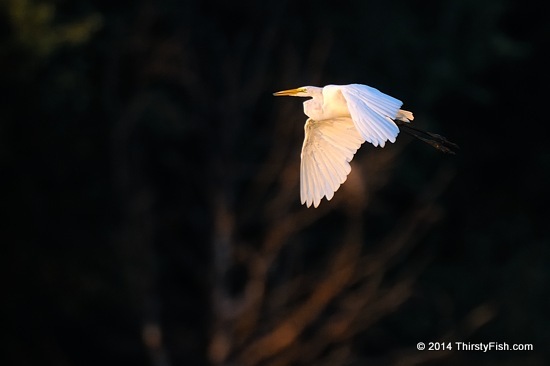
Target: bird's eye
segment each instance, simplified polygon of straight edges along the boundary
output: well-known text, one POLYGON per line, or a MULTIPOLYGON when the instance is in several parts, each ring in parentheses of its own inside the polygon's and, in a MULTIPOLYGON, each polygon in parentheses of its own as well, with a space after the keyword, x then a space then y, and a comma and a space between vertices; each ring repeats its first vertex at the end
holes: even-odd
POLYGON ((303 87, 305 88, 300 88, 299 92, 305 93, 306 91, 307 93, 307 88, 303 87))

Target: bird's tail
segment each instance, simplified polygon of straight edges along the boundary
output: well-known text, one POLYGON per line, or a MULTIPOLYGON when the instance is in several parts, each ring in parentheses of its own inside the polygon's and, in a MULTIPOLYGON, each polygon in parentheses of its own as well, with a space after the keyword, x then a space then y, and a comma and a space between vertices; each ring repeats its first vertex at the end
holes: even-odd
POLYGON ((396 116, 396 119, 407 123, 413 120, 414 118, 413 113, 409 111, 405 110, 399 109, 396 116))
MULTIPOLYGON (((440 151, 451 154, 455 154, 455 150, 459 149, 458 145, 448 140, 444 137, 440 135, 428 132, 411 126, 409 122, 412 118, 409 118, 408 114, 399 113, 394 121, 400 128, 404 132, 430 145, 440 151)), ((407 112, 411 115, 409 116, 412 117, 412 113, 407 111, 400 110, 400 112, 407 112)))

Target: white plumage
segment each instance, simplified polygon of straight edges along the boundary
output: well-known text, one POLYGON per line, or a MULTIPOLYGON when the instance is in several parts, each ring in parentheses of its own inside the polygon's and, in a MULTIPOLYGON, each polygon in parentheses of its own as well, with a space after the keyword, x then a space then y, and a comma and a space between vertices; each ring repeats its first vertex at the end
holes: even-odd
POLYGON ((301 156, 300 183, 301 204, 318 207, 323 196, 330 200, 351 171, 350 162, 361 144, 366 141, 376 146, 384 147, 386 141, 394 142, 400 130, 393 120, 397 119, 408 122, 414 118, 411 112, 400 109, 402 102, 371 87, 359 84, 348 85, 328 85, 322 88, 309 86, 274 93, 275 96, 287 96, 312 97, 304 103, 304 112, 308 117, 304 128, 305 136, 301 156))

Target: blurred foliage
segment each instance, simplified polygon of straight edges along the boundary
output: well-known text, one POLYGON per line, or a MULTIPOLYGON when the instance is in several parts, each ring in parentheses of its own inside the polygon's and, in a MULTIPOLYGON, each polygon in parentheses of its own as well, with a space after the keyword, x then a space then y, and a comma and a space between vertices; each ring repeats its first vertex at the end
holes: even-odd
POLYGON ((118 364, 353 365, 462 365, 545 365, 550 360, 548 323, 550 262, 547 216, 550 152, 545 138, 546 60, 550 31, 542 5, 503 0, 403 1, 242 1, 128 1, 4 0, 0 2, 1 29, 0 44, 0 162, 2 166, 4 243, 7 271, 7 352, 12 364, 118 364), (354 159, 353 173, 331 202, 323 202, 318 210, 307 210, 298 203, 298 164, 304 117, 298 100, 273 100, 271 92, 289 87, 354 82, 369 84, 405 101, 405 107, 415 112, 417 126, 442 134, 462 146, 457 157, 444 156, 404 136, 382 150, 365 145, 354 159), (535 352, 474 352, 418 353, 416 342, 442 341, 534 343, 535 352))
POLYGON ((55 23, 56 9, 55 2, 39 2, 31 0, 6 0, 2 2, 3 9, 10 21, 10 24, 13 32, 12 39, 26 49, 28 52, 35 53, 37 57, 47 57, 59 47, 64 44, 75 45, 81 44, 87 42, 90 38, 101 26, 101 17, 98 13, 89 15, 83 19, 77 20, 67 24, 60 25, 55 23))

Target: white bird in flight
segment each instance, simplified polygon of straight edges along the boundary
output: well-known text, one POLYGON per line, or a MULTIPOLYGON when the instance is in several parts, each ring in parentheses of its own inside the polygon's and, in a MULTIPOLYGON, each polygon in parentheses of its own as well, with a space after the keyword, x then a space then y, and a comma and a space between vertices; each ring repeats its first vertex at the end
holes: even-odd
POLYGON ((449 146, 457 147, 441 136, 406 126, 414 119, 412 112, 400 109, 403 103, 399 100, 368 86, 359 84, 348 85, 328 85, 324 87, 306 86, 274 93, 275 96, 311 97, 304 103, 304 112, 308 117, 304 128, 305 134, 301 155, 300 180, 300 191, 301 203, 310 206, 318 207, 323 197, 330 201, 334 194, 345 181, 351 170, 350 163, 359 147, 366 141, 376 146, 384 147, 387 140, 394 143, 400 131, 398 125, 410 128, 407 132, 443 151, 450 152, 449 146))

